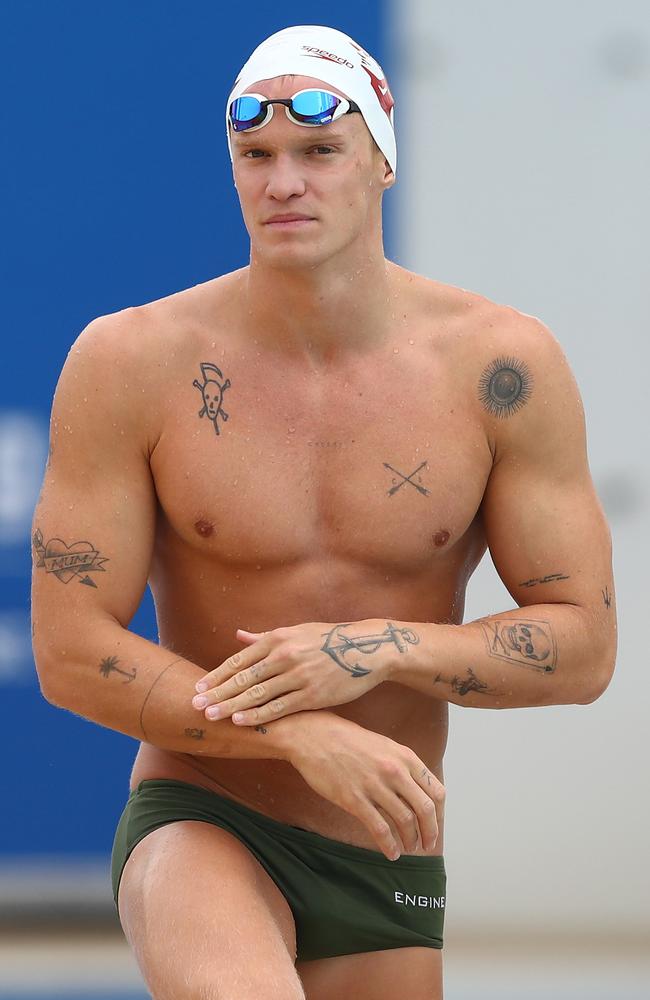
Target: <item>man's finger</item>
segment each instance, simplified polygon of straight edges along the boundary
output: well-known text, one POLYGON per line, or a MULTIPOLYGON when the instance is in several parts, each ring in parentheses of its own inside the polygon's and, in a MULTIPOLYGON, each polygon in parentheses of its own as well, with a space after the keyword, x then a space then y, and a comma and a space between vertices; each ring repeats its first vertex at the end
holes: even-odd
POLYGON ((231 717, 234 712, 247 710, 255 706, 262 706, 288 692, 292 689, 286 679, 281 676, 276 678, 272 678, 269 682, 255 684, 242 693, 238 692, 230 698, 216 699, 214 704, 210 704, 205 710, 206 719, 222 719, 231 717))
POLYGON ((244 642, 249 646, 266 635, 266 632, 249 632, 244 628, 238 628, 236 633, 235 633, 240 642, 244 642))
MULTIPOLYGON (((212 704, 224 702, 235 697, 241 693, 249 692, 254 687, 272 675, 267 663, 262 660, 237 673, 217 686, 193 697, 193 704, 195 708, 203 709, 212 704)), ((252 704, 249 700, 248 705, 252 704)))
POLYGON ((233 715, 232 721, 238 725, 258 726, 298 711, 302 710, 302 694, 294 691, 288 694, 282 695, 265 704, 260 707, 238 712, 233 715))
POLYGON ((218 667, 204 675, 195 685, 195 690, 200 693, 217 686, 239 672, 247 668, 266 656, 269 651, 269 644, 261 640, 243 650, 237 651, 229 657, 218 667))

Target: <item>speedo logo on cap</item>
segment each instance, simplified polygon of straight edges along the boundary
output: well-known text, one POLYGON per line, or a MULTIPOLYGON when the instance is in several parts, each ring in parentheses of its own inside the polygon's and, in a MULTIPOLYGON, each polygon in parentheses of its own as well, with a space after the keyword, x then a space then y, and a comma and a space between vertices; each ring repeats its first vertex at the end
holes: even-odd
POLYGON ((349 68, 354 69, 354 65, 344 57, 339 56, 316 47, 307 45, 302 45, 301 47, 307 55, 318 58, 321 58, 349 68))

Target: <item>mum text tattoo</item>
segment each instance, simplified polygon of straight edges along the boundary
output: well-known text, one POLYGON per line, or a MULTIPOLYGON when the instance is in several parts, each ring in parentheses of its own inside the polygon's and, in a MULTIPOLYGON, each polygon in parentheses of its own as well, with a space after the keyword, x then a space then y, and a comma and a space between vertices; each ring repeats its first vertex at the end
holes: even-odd
POLYGON ((130 673, 118 667, 119 659, 114 656, 110 656, 101 660, 99 671, 104 678, 108 678, 113 673, 120 674, 127 678, 123 683, 130 683, 136 678, 137 674, 136 668, 130 673))
POLYGON ((525 363, 513 357, 502 356, 495 359, 485 368, 480 378, 478 388, 479 398, 485 409, 493 416, 505 418, 510 416, 525 405, 531 396, 533 381, 529 368, 525 363))
POLYGON ((203 406, 199 413, 199 417, 207 416, 213 424, 216 435, 220 434, 218 421, 220 416, 224 422, 229 419, 229 415, 222 409, 223 394, 231 385, 230 379, 223 380, 223 375, 221 371, 216 365, 204 362, 200 364, 203 381, 194 380, 192 385, 201 391, 203 402, 203 406))
POLYGON ((45 569, 46 573, 55 575, 65 585, 76 576, 81 584, 96 588, 98 584, 87 574, 97 572, 106 572, 103 565, 109 558, 101 556, 98 550, 88 541, 75 542, 69 545, 59 538, 53 537, 45 544, 41 530, 35 529, 33 536, 33 546, 36 556, 35 569, 45 569))
POLYGON ((554 672, 557 662, 557 652, 555 638, 549 622, 541 620, 529 620, 495 619, 481 623, 489 655, 547 673, 554 672))
POLYGON ((370 655, 376 652, 382 644, 393 643, 400 652, 407 652, 409 644, 418 644, 420 640, 418 635, 412 629, 404 628, 398 628, 388 621, 384 632, 357 636, 346 635, 342 630, 350 627, 357 623, 341 623, 334 626, 328 633, 324 634, 325 640, 321 650, 329 655, 337 665, 348 672, 354 677, 364 676, 372 672, 370 667, 365 667, 358 661, 351 663, 345 658, 356 653, 370 655))
POLYGON ((399 483, 395 478, 391 479, 393 484, 388 491, 388 496, 393 496, 402 487, 407 483, 414 487, 421 494, 425 496, 429 496, 431 491, 422 484, 422 478, 418 475, 418 482, 413 481, 413 477, 417 475, 421 469, 427 466, 427 461, 425 460, 411 473, 407 476, 397 470, 387 462, 383 463, 384 467, 400 477, 401 481, 399 483))
POLYGON ((561 573, 553 573, 540 578, 532 578, 526 581, 521 582, 518 586, 526 587, 530 587, 538 585, 557 581, 570 579, 570 577, 561 573))

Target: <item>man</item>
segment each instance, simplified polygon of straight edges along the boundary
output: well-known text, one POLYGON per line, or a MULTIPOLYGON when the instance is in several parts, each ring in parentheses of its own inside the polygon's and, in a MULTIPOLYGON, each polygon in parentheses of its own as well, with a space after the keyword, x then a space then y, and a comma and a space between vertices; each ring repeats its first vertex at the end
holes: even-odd
POLYGON ((394 182, 396 159, 390 91, 380 67, 345 34, 321 27, 300 27, 273 35, 252 54, 228 99, 228 136, 236 185, 251 241, 250 266, 156 302, 94 320, 73 347, 59 382, 52 415, 52 451, 34 523, 34 647, 43 693, 50 702, 141 740, 113 853, 113 886, 123 928, 155 1000, 356 997, 366 1000, 442 997, 442 921, 445 905, 442 765, 449 703, 488 708, 591 702, 605 690, 614 668, 615 630, 609 535, 589 477, 579 396, 557 342, 539 321, 474 294, 413 275, 384 259, 381 232, 381 195, 394 182), (518 607, 462 625, 465 588, 486 547, 518 607), (157 606, 160 646, 127 631, 148 577, 157 606))

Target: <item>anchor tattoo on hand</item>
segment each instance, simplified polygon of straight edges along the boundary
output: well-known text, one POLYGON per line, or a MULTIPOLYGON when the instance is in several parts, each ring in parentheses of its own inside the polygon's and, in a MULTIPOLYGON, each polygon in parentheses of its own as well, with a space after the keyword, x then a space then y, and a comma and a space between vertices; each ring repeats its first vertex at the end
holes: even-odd
POLYGON ((420 640, 418 636, 412 629, 395 627, 392 622, 386 622, 387 626, 383 633, 358 636, 349 636, 340 631, 356 623, 339 623, 332 628, 329 633, 325 634, 326 638, 321 650, 329 655, 337 665, 348 672, 354 677, 365 676, 372 672, 370 668, 365 668, 358 662, 350 664, 346 661, 345 657, 352 649, 359 653, 368 655, 376 652, 382 644, 393 643, 400 652, 406 652, 409 644, 418 644, 420 640))

